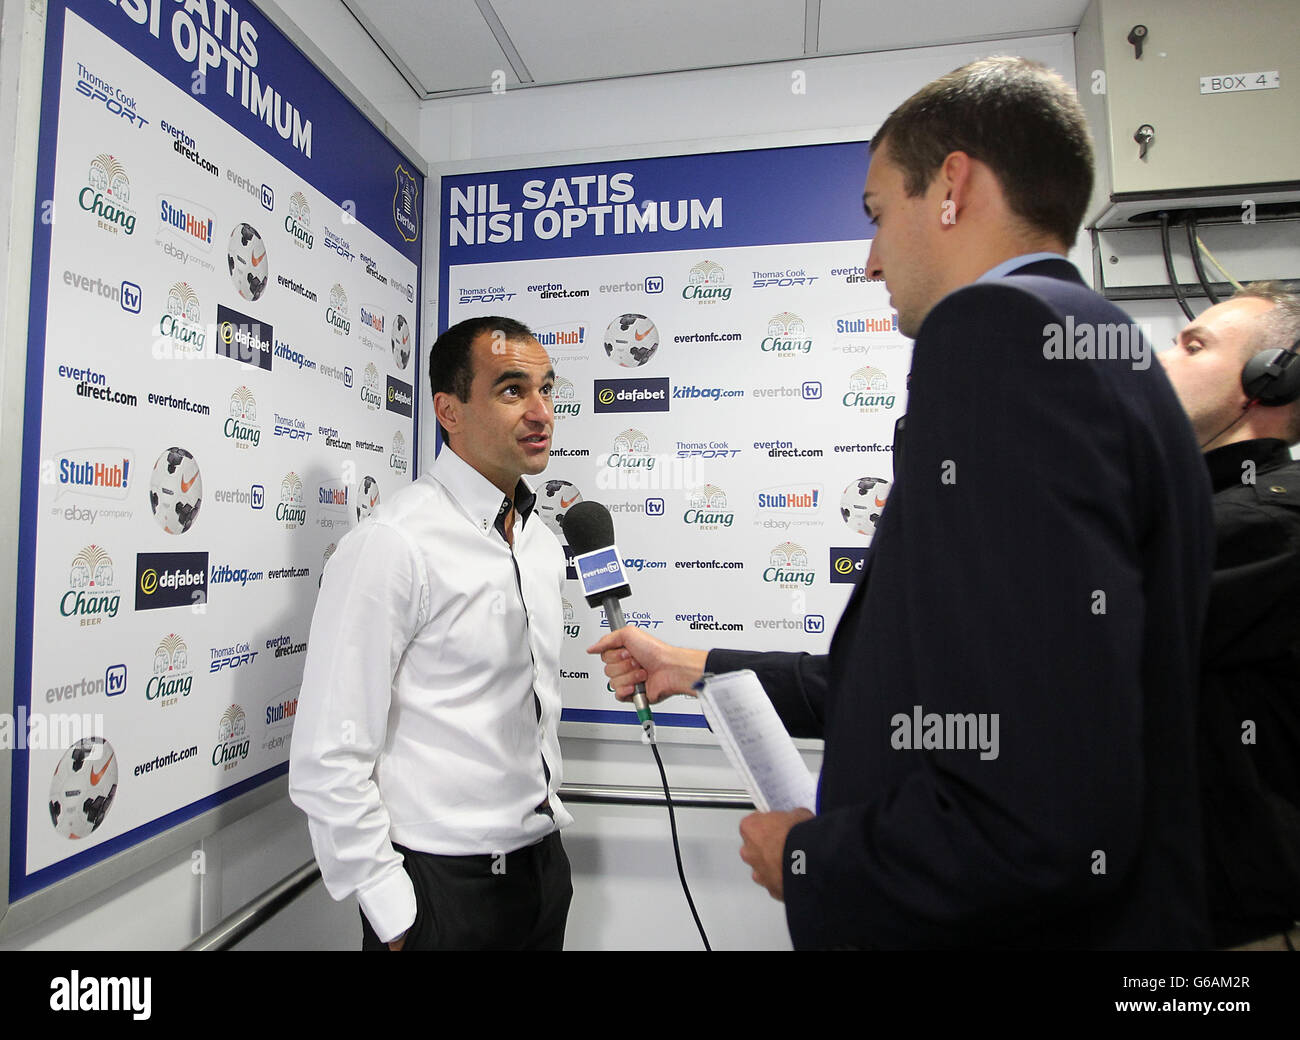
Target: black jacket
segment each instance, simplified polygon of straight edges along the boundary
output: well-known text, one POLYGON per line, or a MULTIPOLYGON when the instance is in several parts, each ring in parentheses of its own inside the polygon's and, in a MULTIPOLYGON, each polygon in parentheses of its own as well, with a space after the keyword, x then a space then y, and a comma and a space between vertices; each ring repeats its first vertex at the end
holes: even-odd
POLYGON ((1213 502, 1217 552, 1203 645, 1201 756, 1209 901, 1215 945, 1235 945, 1284 930, 1300 917, 1300 617, 1300 463, 1292 461, 1284 441, 1263 439, 1228 444, 1205 455, 1215 495, 1213 502))
POLYGON ((1194 691, 1212 551, 1208 481, 1187 420, 1159 364, 1047 358, 1044 344, 1049 325, 1128 324, 1128 317, 1085 287, 1069 263, 1048 260, 947 295, 928 315, 914 344, 905 451, 861 576, 835 632, 828 656, 711 652, 709 670, 755 667, 792 733, 825 736, 818 817, 792 828, 786 845, 785 896, 788 923, 796 947, 1196 947, 1208 944, 1194 756, 1194 691), (897 736, 918 705, 924 714, 999 716, 998 757, 972 750, 899 749, 897 736))

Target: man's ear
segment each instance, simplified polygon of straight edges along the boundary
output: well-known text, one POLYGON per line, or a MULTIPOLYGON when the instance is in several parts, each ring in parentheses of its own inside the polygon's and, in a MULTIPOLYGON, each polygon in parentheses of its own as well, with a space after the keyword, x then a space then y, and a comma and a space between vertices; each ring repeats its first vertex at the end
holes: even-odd
POLYGON ((463 403, 454 393, 441 392, 434 394, 434 407, 437 420, 449 434, 454 434, 459 427, 462 420, 462 407, 463 403))
POLYGON ((955 151, 948 154, 936 175, 945 190, 945 198, 939 216, 940 222, 949 225, 956 224, 959 216, 970 203, 969 195, 974 174, 973 161, 967 153, 960 151, 955 151))

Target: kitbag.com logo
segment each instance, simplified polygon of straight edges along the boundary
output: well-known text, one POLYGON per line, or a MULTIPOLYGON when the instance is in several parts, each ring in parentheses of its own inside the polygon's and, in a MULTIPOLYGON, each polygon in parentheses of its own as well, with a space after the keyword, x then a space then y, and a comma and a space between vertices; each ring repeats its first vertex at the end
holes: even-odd
POLYGON ((206 604, 208 591, 208 552, 189 552, 185 553, 137 553, 136 560, 135 610, 139 611, 181 606, 192 606, 206 604))

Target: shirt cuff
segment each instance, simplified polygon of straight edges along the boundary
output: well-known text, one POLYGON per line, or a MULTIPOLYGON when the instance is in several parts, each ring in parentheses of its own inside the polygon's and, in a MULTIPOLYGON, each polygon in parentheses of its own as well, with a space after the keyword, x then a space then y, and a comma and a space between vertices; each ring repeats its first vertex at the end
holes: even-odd
POLYGON ((395 940, 413 925, 416 915, 416 899, 412 883, 404 868, 398 869, 362 892, 358 892, 358 900, 362 910, 378 938, 385 943, 395 940))

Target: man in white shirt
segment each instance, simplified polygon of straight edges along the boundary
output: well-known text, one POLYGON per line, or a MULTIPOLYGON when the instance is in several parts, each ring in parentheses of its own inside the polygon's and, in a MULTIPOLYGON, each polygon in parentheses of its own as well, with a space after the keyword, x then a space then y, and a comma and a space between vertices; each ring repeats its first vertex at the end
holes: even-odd
POLYGON ((561 948, 572 889, 559 829, 573 821, 557 796, 561 775, 557 725, 561 710, 559 663, 565 559, 558 541, 535 510, 536 495, 520 477, 544 470, 552 441, 554 369, 528 328, 507 318, 486 317, 461 322, 441 335, 431 350, 430 376, 444 447, 427 473, 395 495, 341 541, 324 577, 314 617, 290 756, 290 796, 304 812, 326 887, 336 900, 355 894, 361 907, 364 949, 561 948))

